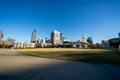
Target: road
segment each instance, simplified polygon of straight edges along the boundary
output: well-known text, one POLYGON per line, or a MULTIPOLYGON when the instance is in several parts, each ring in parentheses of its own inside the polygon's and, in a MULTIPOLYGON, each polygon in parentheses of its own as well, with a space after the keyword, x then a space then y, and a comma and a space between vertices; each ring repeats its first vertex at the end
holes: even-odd
POLYGON ((24 55, 20 53, 18 53, 13 49, 0 49, 0 80, 120 80, 120 65, 103 64, 93 63, 83 62, 79 62, 71 61, 61 60, 46 58, 37 57, 24 55))

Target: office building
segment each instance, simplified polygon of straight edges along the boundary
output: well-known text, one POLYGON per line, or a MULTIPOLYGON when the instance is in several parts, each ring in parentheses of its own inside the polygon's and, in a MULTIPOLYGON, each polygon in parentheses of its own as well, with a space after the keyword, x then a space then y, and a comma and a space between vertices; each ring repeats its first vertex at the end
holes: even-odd
POLYGON ((36 46, 36 44, 34 43, 22 42, 14 42, 14 46, 12 47, 17 48, 35 48, 36 46))
POLYGON ((60 39, 62 42, 63 38, 63 33, 60 33, 60 39))
POLYGON ((0 31, 0 39, 1 41, 3 37, 3 33, 1 29, 0 31))
POLYGON ((82 38, 82 42, 87 42, 86 39, 86 34, 82 34, 81 36, 82 38))
POLYGON ((120 40, 120 31, 118 34, 120 40))
POLYGON ((52 45, 59 45, 60 43, 60 32, 53 30, 55 31, 51 32, 51 39, 52 45))
POLYGON ((40 39, 39 38, 35 40, 37 41, 34 43, 40 43, 40 39))
POLYGON ((93 44, 93 38, 92 37, 88 37, 87 40, 87 41, 89 44, 93 44))
POLYGON ((31 42, 34 43, 36 42, 36 37, 37 33, 35 29, 32 31, 31 42))

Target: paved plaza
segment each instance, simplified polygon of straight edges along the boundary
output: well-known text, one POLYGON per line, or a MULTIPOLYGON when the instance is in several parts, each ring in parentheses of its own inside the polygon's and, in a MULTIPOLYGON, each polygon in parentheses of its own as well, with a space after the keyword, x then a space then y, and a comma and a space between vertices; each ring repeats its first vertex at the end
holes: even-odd
POLYGON ((13 49, 0 49, 0 80, 120 80, 120 65, 102 64, 95 63, 81 62, 70 61, 62 60, 53 59, 47 58, 43 58, 39 57, 31 56, 24 55, 20 53, 18 53, 13 49))

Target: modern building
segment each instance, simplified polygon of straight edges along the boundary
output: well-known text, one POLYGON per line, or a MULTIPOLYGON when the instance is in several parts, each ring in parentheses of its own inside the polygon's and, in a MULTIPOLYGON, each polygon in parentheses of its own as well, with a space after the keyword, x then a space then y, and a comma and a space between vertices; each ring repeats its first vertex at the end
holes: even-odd
POLYGON ((36 39, 37 33, 35 29, 32 31, 31 42, 34 43, 36 42, 36 39))
POLYGON ((52 45, 59 45, 60 43, 60 32, 59 32, 55 30, 52 32, 51 33, 51 39, 52 45))
POLYGON ((60 33, 60 39, 62 42, 63 38, 63 33, 60 33))
POLYGON ((86 34, 82 34, 81 36, 82 40, 82 42, 86 42, 84 43, 88 42, 86 40, 86 34))
POLYGON ((34 43, 40 43, 40 39, 39 38, 35 40, 37 41, 34 43))
POLYGON ((93 44, 93 38, 92 37, 88 37, 87 40, 87 41, 89 44, 93 44))
POLYGON ((1 41, 3 37, 3 33, 1 29, 0 31, 0 39, 1 41))
POLYGON ((120 40, 120 31, 118 34, 120 40))
POLYGON ((12 47, 17 48, 35 48, 36 47, 36 43, 32 43, 24 42, 14 42, 14 46, 12 47))
POLYGON ((46 47, 47 46, 46 41, 46 39, 42 39, 41 45, 43 46, 41 47, 46 47))
POLYGON ((51 43, 51 39, 46 39, 46 43, 51 43))
POLYGON ((15 39, 9 38, 6 40, 9 41, 11 45, 13 45, 15 41, 15 39))

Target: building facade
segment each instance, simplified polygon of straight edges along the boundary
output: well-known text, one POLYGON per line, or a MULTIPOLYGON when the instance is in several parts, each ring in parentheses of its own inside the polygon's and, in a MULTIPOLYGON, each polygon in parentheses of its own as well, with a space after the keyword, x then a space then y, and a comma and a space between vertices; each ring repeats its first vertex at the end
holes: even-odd
POLYGON ((120 40, 120 31, 118 34, 120 40))
POLYGON ((52 45, 59 45, 60 43, 60 32, 53 30, 55 31, 51 32, 51 39, 52 45))
POLYGON ((86 39, 86 34, 82 34, 81 36, 82 40, 82 42, 87 42, 86 39))
POLYGON ((36 44, 34 43, 22 42, 14 42, 14 46, 12 47, 17 48, 35 48, 36 46, 36 44))
POLYGON ((15 39, 9 38, 6 40, 9 41, 11 45, 14 45, 15 39))
POLYGON ((32 31, 31 42, 34 43, 36 42, 36 39, 37 33, 35 29, 32 31))
POLYGON ((62 42, 63 38, 63 33, 60 33, 60 39, 62 42))
POLYGON ((87 40, 87 41, 89 44, 93 44, 93 38, 92 37, 88 37, 87 40))
POLYGON ((1 41, 3 37, 3 33, 1 29, 0 31, 0 39, 1 41))

